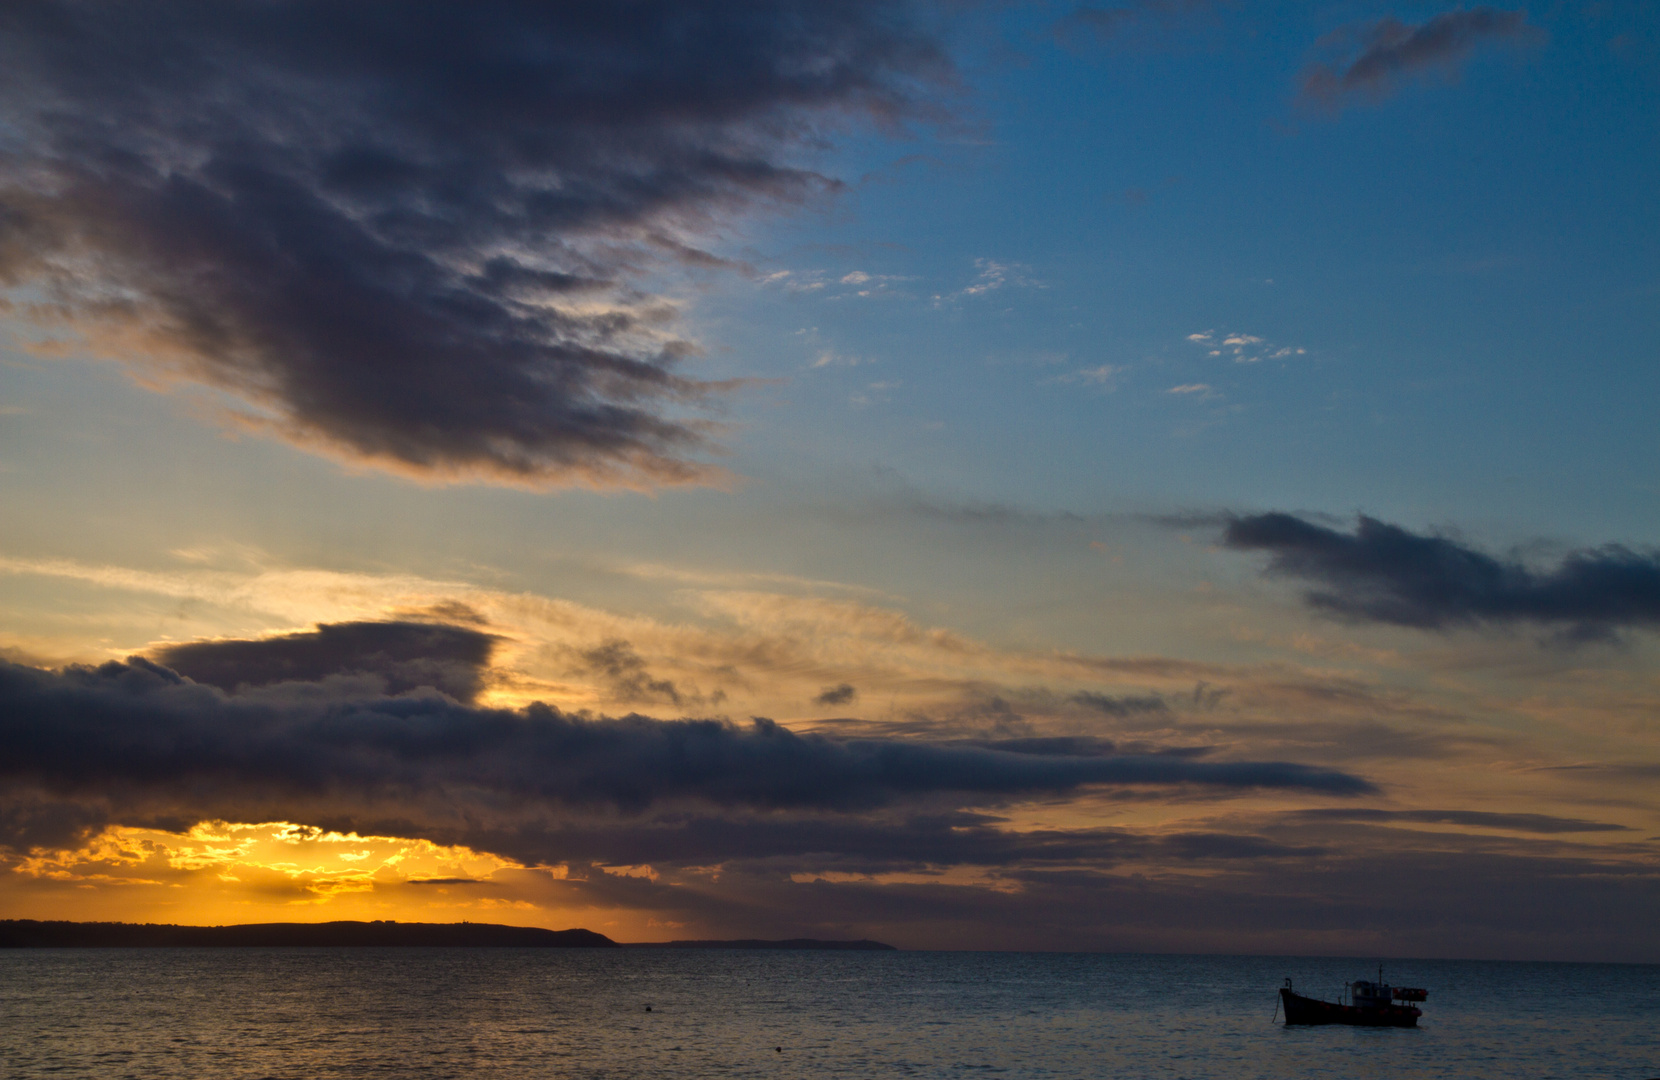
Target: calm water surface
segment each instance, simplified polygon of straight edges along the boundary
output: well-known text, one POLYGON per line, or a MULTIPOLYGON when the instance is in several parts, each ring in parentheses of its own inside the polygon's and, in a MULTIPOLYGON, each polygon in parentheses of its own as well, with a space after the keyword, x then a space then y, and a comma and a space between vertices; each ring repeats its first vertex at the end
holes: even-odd
POLYGON ((1660 966, 1398 962, 1385 967, 1390 981, 1432 989, 1419 1029, 1285 1028, 1273 1022, 1277 986, 1290 975, 1302 992, 1334 998, 1342 982, 1374 974, 1365 962, 1322 959, 966 953, 838 953, 455 949, 79 950, 0 951, 0 1074, 9 1077, 277 1078, 350 1077, 648 1078, 739 1077, 1101 1077, 1445 1080, 1510 1077, 1645 1080, 1660 1076, 1660 966))

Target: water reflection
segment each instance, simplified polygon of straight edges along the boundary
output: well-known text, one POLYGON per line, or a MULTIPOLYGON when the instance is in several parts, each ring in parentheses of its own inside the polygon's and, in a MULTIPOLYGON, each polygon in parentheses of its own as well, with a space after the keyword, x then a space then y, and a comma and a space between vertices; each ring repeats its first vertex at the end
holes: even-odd
POLYGON ((0 954, 0 1063, 6 1076, 277 1077, 442 1076, 540 1077, 959 1076, 966 1072, 1012 1077, 1386 1077, 1403 1080, 1513 1076, 1590 1078, 1648 1076, 1660 1061, 1660 967, 1399 962, 1386 975, 1433 991, 1419 1029, 1287 1028, 1272 1023, 1276 989, 1287 974, 1311 994, 1369 973, 1364 961, 1041 954, 698 952, 629 950, 289 949, 285 950, 23 950, 0 954))

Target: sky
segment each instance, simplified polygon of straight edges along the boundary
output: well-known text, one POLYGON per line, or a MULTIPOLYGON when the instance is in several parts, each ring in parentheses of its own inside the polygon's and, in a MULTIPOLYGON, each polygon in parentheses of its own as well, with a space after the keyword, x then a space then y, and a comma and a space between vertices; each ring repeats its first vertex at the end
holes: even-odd
POLYGON ((0 916, 208 924, 386 918, 592 928, 616 939, 866 936, 909 948, 1161 951, 1660 962, 1660 345, 1660 4, 1562 1, 1524 8, 1397 2, 855 3, 109 3, 44 0, 0 11, 0 916))

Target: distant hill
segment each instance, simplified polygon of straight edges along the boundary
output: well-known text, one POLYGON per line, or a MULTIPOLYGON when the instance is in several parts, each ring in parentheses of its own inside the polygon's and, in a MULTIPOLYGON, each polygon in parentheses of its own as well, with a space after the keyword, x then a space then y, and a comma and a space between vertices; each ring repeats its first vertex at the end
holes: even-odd
POLYGON ((584 929, 559 930, 466 922, 453 924, 381 922, 276 923, 217 926, 18 920, 0 920, 0 948, 60 947, 331 947, 354 946, 398 947, 417 946, 484 947, 618 948, 618 944, 604 935, 584 929))
POLYGON ((855 940, 829 940, 798 938, 783 940, 739 939, 733 940, 680 940, 652 943, 625 943, 624 948, 703 949, 747 949, 897 951, 895 946, 867 939, 855 940))

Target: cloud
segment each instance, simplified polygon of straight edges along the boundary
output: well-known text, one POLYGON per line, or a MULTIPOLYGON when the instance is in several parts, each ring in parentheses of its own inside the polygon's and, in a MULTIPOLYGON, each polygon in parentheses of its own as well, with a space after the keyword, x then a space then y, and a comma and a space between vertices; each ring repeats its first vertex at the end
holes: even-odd
POLYGON ((855 296, 861 298, 873 298, 900 294, 893 289, 894 284, 915 280, 911 277, 903 275, 875 274, 855 269, 839 278, 839 284, 849 287, 851 291, 838 293, 836 298, 855 296))
POLYGON ((1430 629, 1467 625, 1524 621, 1564 627, 1576 638, 1603 636, 1625 627, 1660 627, 1660 552, 1642 553, 1617 544, 1568 552, 1554 568, 1537 570, 1517 560, 1497 558, 1444 536, 1422 535, 1361 515, 1354 534, 1342 533, 1283 512, 1231 517, 1224 528, 1223 544, 1236 550, 1269 552, 1268 573, 1319 583, 1304 597, 1309 606, 1351 619, 1430 629))
POLYGON ((480 879, 449 877, 439 878, 410 878, 404 884, 414 886, 469 886, 486 885, 486 881, 480 879))
POLYGON ((1323 808, 1314 810, 1292 811, 1286 815, 1288 819, 1307 821, 1367 822, 1449 825, 1550 835, 1568 833, 1630 831, 1629 826, 1531 813, 1512 813, 1448 810, 1404 810, 1394 811, 1374 809, 1323 808))
POLYGON ((1405 78, 1432 70, 1454 71, 1477 47, 1494 42, 1522 43, 1540 36, 1540 30, 1527 24, 1524 12, 1481 7, 1442 13, 1415 27, 1390 18, 1335 34, 1321 43, 1341 49, 1346 55, 1336 62, 1312 65, 1305 74, 1301 91, 1304 100, 1335 108, 1358 96, 1378 100, 1394 92, 1405 78))
POLYGON ((154 651, 153 658, 187 678, 228 691, 287 682, 316 682, 334 675, 373 675, 382 680, 387 693, 394 695, 420 687, 432 687, 466 703, 478 695, 496 640, 492 635, 465 627, 404 622, 354 622, 319 625, 316 630, 257 640, 203 641, 164 646, 154 651))
POLYGON ((854 367, 864 364, 875 362, 870 358, 844 354, 828 348, 819 351, 810 366, 814 368, 824 368, 834 366, 843 366, 854 367))
MULTIPOLYGON (((1215 331, 1188 334, 1186 340, 1205 349, 1210 357, 1217 358, 1227 355, 1237 364, 1256 364, 1266 359, 1281 360, 1306 355, 1307 349, 1295 346, 1278 346, 1259 336, 1238 332, 1219 334, 1215 331)), ((1179 387, 1169 391, 1173 393, 1193 392, 1193 388, 1179 387)), ((1205 384, 1194 384, 1195 388, 1209 390, 1205 384)))
POLYGON ((836 706, 851 703, 857 696, 857 689, 849 683, 841 683, 834 686, 826 688, 814 698, 816 704, 836 706))
MULTIPOLYGON (((63 727, 13 693, 0 694, 0 816, 9 845, 53 851, 0 853, 8 904, 75 918, 171 919, 182 896, 214 921, 296 917, 291 900, 328 904, 331 918, 491 919, 486 902, 515 903, 514 917, 554 926, 617 921, 613 937, 651 939, 646 918, 689 923, 682 936, 870 936, 914 947, 1222 950, 1332 955, 1414 948, 1417 955, 1654 957, 1656 876, 1647 787, 1654 755, 1555 747, 1515 728, 1608 730, 1652 715, 1654 689, 1626 657, 1588 653, 1496 694, 1459 678, 1452 690, 1367 674, 1353 658, 1233 664, 997 647, 858 598, 785 577, 651 574, 673 582, 696 607, 662 623, 542 597, 414 579, 246 569, 241 577, 193 564, 153 578, 56 562, 33 570, 177 596, 232 597, 238 611, 289 611, 277 617, 236 615, 202 632, 292 625, 326 601, 331 624, 444 619, 496 636, 481 701, 508 706, 538 695, 558 706, 550 727, 537 709, 479 708, 418 689, 381 693, 360 648, 318 668, 318 681, 270 682, 231 692, 164 679, 144 693, 23 668, 63 702, 63 727), (1001 794, 952 789, 944 766, 963 754, 1058 772, 1152 759, 1188 778, 1194 764, 1291 761, 1365 776, 1392 798, 1338 798, 1309 787, 1261 790, 1204 782, 1093 784, 1001 794), (791 716, 800 741, 768 751, 752 725, 653 720, 580 714, 580 705, 617 716, 607 664, 565 681, 572 664, 614 642, 615 669, 688 689, 729 688, 731 714, 791 716), (323 864, 277 840, 231 864, 200 865, 194 823, 210 817, 305 824, 397 842, 331 845, 378 854, 322 873, 244 867, 323 864), (929 755, 909 789, 868 769, 873 746, 929 755), (103 855, 113 834, 160 844, 125 869, 103 855), (467 848, 470 856, 372 865, 420 843, 467 848), (849 709, 810 708, 813 697, 846 681, 861 693, 849 709), (24 753, 23 729, 57 747, 24 753), (625 782, 644 797, 612 801, 625 782)), ((951 506, 947 516, 1007 530, 1062 526, 1074 543, 1099 534, 1100 521, 951 506)), ((103 684, 146 675, 128 663, 103 684)), ((1181 521, 1221 532, 1226 517, 1181 521)))
POLYGON ((1093 711, 1112 717, 1125 717, 1139 714, 1168 712, 1168 705, 1159 695, 1115 696, 1085 691, 1073 695, 1071 700, 1093 711))
MULTIPOLYGON (((1571 709, 1570 724, 1642 723, 1654 701, 1641 672, 1584 655, 1561 682, 1540 674, 1515 693, 1439 692, 1293 659, 1243 665, 996 648, 868 603, 789 593, 690 592, 715 615, 659 623, 554 600, 398 578, 255 574, 249 587, 197 566, 179 570, 166 595, 195 595, 193 582, 309 608, 317 595, 404 623, 447 616, 459 627, 497 634, 482 701, 509 704, 547 693, 558 710, 478 708, 420 689, 383 694, 351 648, 316 681, 269 682, 233 692, 177 681, 129 662, 102 677, 21 669, 62 711, 47 717, 21 693, 0 692, 0 821, 13 852, 0 854, 9 902, 70 917, 166 919, 183 894, 214 919, 291 918, 290 899, 329 904, 335 918, 486 918, 485 902, 515 903, 525 920, 561 926, 617 919, 617 938, 650 939, 646 918, 689 922, 685 936, 869 936, 917 947, 1242 949, 1326 955, 1412 946, 1422 954, 1576 957, 1654 955, 1655 865, 1642 783, 1654 764, 1592 765, 1513 732, 1517 715, 1550 729, 1552 709, 1571 709), (737 724, 581 714, 581 703, 618 715, 604 663, 562 683, 573 662, 618 641, 616 670, 687 689, 714 686, 729 665, 733 714, 808 715, 792 739, 737 724), (195 823, 214 818, 313 825, 346 836, 399 838, 371 857, 322 874, 243 866, 321 861, 276 841, 234 864, 199 867, 195 823), (1329 797, 1321 788, 1241 789, 1191 766, 1294 761, 1376 781, 1392 799, 1329 797), (1008 788, 1024 766, 1055 782, 1152 759, 1173 782, 1008 788), (806 705, 845 680, 880 719, 806 705), (125 869, 103 856, 116 833, 161 844, 125 869), (474 853, 372 869, 406 843, 474 853), (1002 773, 985 791, 951 786, 964 756, 1002 773), (923 757, 914 768, 879 770, 889 748, 923 757), (111 685, 151 676, 151 690, 111 685)), ((675 578, 700 590, 751 582, 675 578)))
POLYGON ((932 867, 1016 868, 1021 867, 1109 867, 1133 860, 1203 861, 1318 853, 1318 846, 1281 844, 1255 836, 1227 833, 1150 834, 1123 828, 1050 828, 1014 831, 983 815, 957 812, 892 815, 875 818, 833 818, 822 816, 715 817, 704 815, 673 816, 624 827, 600 820, 558 827, 551 843, 577 864, 648 865, 663 872, 708 865, 743 865, 780 875, 874 875, 911 872, 932 867))
POLYGON ((105 895, 103 911, 164 921, 182 886, 215 891, 248 913, 262 900, 278 919, 285 900, 327 900, 337 917, 384 918, 402 901, 399 918, 465 917, 491 904, 511 904, 539 923, 565 925, 604 919, 606 931, 623 940, 661 937, 665 921, 688 927, 680 936, 871 936, 907 947, 1210 951, 1244 948, 1259 954, 1331 955, 1387 952, 1389 942, 1414 955, 1646 960, 1660 954, 1652 914, 1660 886, 1649 845, 1617 834, 1577 840, 1547 835, 1505 836, 1409 829, 1253 812, 1162 831, 1138 826, 1011 828, 992 814, 920 810, 860 816, 778 812, 664 814, 644 821, 602 817, 553 824, 536 836, 500 832, 492 844, 526 849, 519 865, 473 851, 361 834, 334 834, 292 826, 209 826, 170 835, 155 830, 117 829, 86 849, 13 860, 7 885, 39 906, 105 895), (564 853, 557 867, 523 868, 540 850, 564 853), (290 861, 321 868, 293 876, 261 864, 290 861), (220 875, 228 871, 245 881, 228 886, 220 875), (344 850, 366 856, 347 864, 344 850))
POLYGON ((1552 771, 1589 778, 1594 782, 1601 783, 1611 779, 1660 779, 1660 762, 1627 762, 1623 763, 1581 763, 1547 767, 1552 771))
POLYGON ((1551 837, 1461 838, 1367 825, 1254 829, 1216 827, 1157 833, 1128 828, 1007 830, 991 819, 961 814, 913 815, 860 821, 684 818, 619 833, 603 822, 559 834, 574 862, 594 852, 618 850, 655 873, 627 875, 573 865, 561 884, 563 904, 625 910, 702 927, 710 937, 767 929, 766 936, 861 934, 917 948, 1227 951, 1245 941, 1253 954, 1317 955, 1387 951, 1390 943, 1415 955, 1629 959, 1660 955, 1651 912, 1660 888, 1649 850, 1633 845, 1616 856, 1607 845, 1576 844, 1551 837))
POLYGON ((1211 845, 1243 855, 1227 873, 1117 873, 1058 865, 1014 868, 986 882, 912 881, 836 881, 813 877, 794 885, 733 873, 711 888, 640 887, 630 899, 698 921, 777 920, 787 926, 858 926, 865 933, 916 948, 1025 948, 1058 950, 1228 952, 1292 955, 1388 954, 1573 959, 1651 959, 1660 953, 1651 913, 1660 896, 1660 878, 1646 865, 1613 868, 1587 851, 1567 857, 1452 851, 1300 850, 1260 838, 1199 835, 1189 843, 1198 850, 1211 845), (720 905, 741 898, 740 912, 720 905))
MULTIPOLYGON (((789 716, 828 686, 844 681, 859 687, 863 697, 957 735, 985 734, 984 717, 963 712, 964 703, 1000 696, 1044 732, 1069 733, 1108 717, 1071 699, 1082 691, 1124 700, 1159 695, 1176 711, 1210 712, 1225 699, 1228 713, 1252 724, 1314 713, 1329 736, 1353 732, 1331 724, 1335 707, 1348 722, 1396 715, 1392 697, 1367 691, 1349 672, 1302 669, 1293 677, 1274 665, 1236 665, 1153 656, 1126 656, 1000 647, 938 625, 917 622, 877 594, 784 575, 698 573, 661 567, 618 566, 612 569, 684 587, 695 617, 669 622, 548 597, 404 575, 345 574, 318 570, 256 566, 237 572, 190 567, 162 573, 65 561, 0 560, 0 571, 85 582, 124 605, 132 593, 191 600, 190 609, 212 615, 177 624, 218 636, 246 626, 292 625, 316 611, 331 622, 432 620, 486 627, 500 636, 484 695, 490 704, 518 707, 540 699, 564 708, 627 712, 630 704, 610 699, 608 670, 582 657, 609 642, 624 641, 646 664, 650 679, 671 681, 678 692, 719 686, 730 695, 722 708, 736 715, 789 716)), ((1099 523, 1067 513, 1033 513, 998 505, 943 505, 904 499, 895 508, 933 520, 1025 535, 1035 530, 1093 531, 1099 523)), ((1169 721, 1156 711, 1103 725, 1117 736, 1147 738, 1169 721)), ((100 662, 109 655, 95 647, 70 653, 33 650, 12 659, 49 667, 40 657, 100 662)), ((1223 526, 1225 515, 1156 520, 1180 529, 1223 526)))
POLYGON ((1093 368, 1084 368, 1068 373, 1043 379, 1040 385, 1066 384, 1095 386, 1107 391, 1115 390, 1118 377, 1128 370, 1127 366, 1104 364, 1093 368))
POLYGON ((631 703, 701 706, 720 702, 725 696, 718 691, 709 699, 698 693, 681 691, 672 680, 652 677, 644 660, 627 640, 613 639, 579 653, 578 671, 598 675, 605 681, 612 701, 631 703))
POLYGON ((86 830, 101 813, 106 823, 177 825, 201 820, 313 822, 338 830, 433 838, 433 830, 483 851, 478 830, 532 831, 561 812, 630 812, 686 804, 746 809, 860 812, 944 797, 971 804, 1073 792, 1091 786, 1194 786, 1223 790, 1272 789, 1348 796, 1374 790, 1366 781, 1348 773, 1277 761, 1197 761, 1174 755, 1092 755, 1016 752, 945 742, 799 734, 760 717, 743 727, 719 720, 655 720, 644 717, 598 718, 535 704, 518 711, 470 707, 438 694, 342 694, 337 687, 282 683, 231 695, 138 657, 55 673, 0 661, 0 841, 14 846, 60 840, 65 829, 86 830))
POLYGON ((674 334, 674 306, 639 287, 666 267, 721 267, 706 245, 742 215, 795 205, 841 186, 799 162, 850 123, 891 127, 920 112, 953 74, 903 3, 874 0, 830 5, 787 0, 731 5, 654 0, 622 7, 511 2, 373 4, 157 1, 141 8, 60 2, 8 6, 0 16, 0 282, 40 320, 62 320, 91 350, 141 367, 146 378, 209 386, 240 402, 232 421, 314 450, 430 480, 635 487, 710 481, 714 432, 703 410, 727 388, 677 373, 696 346, 674 334))
POLYGON ((1011 286, 1027 288, 1045 288, 1043 283, 1030 277, 1032 267, 1019 263, 1007 263, 988 258, 975 258, 974 265, 980 270, 973 282, 954 292, 946 294, 937 294, 932 298, 936 307, 959 301, 963 298, 981 296, 1011 286))
MULTIPOLYGON (((785 269, 773 272, 759 279, 759 284, 763 286, 777 285, 789 292, 798 294, 819 293, 830 302, 854 298, 879 298, 905 295, 902 291, 894 289, 895 285, 915 280, 911 276, 875 273, 856 269, 842 274, 838 277, 819 269, 797 271, 785 269)), ((815 329, 796 332, 808 336, 817 335, 815 329)))
POLYGON ((1039 737, 1011 738, 983 741, 977 744, 992 749, 1016 753, 1057 755, 1086 757, 1104 756, 1116 752, 1116 745, 1109 740, 1088 736, 1041 736, 1039 737))

